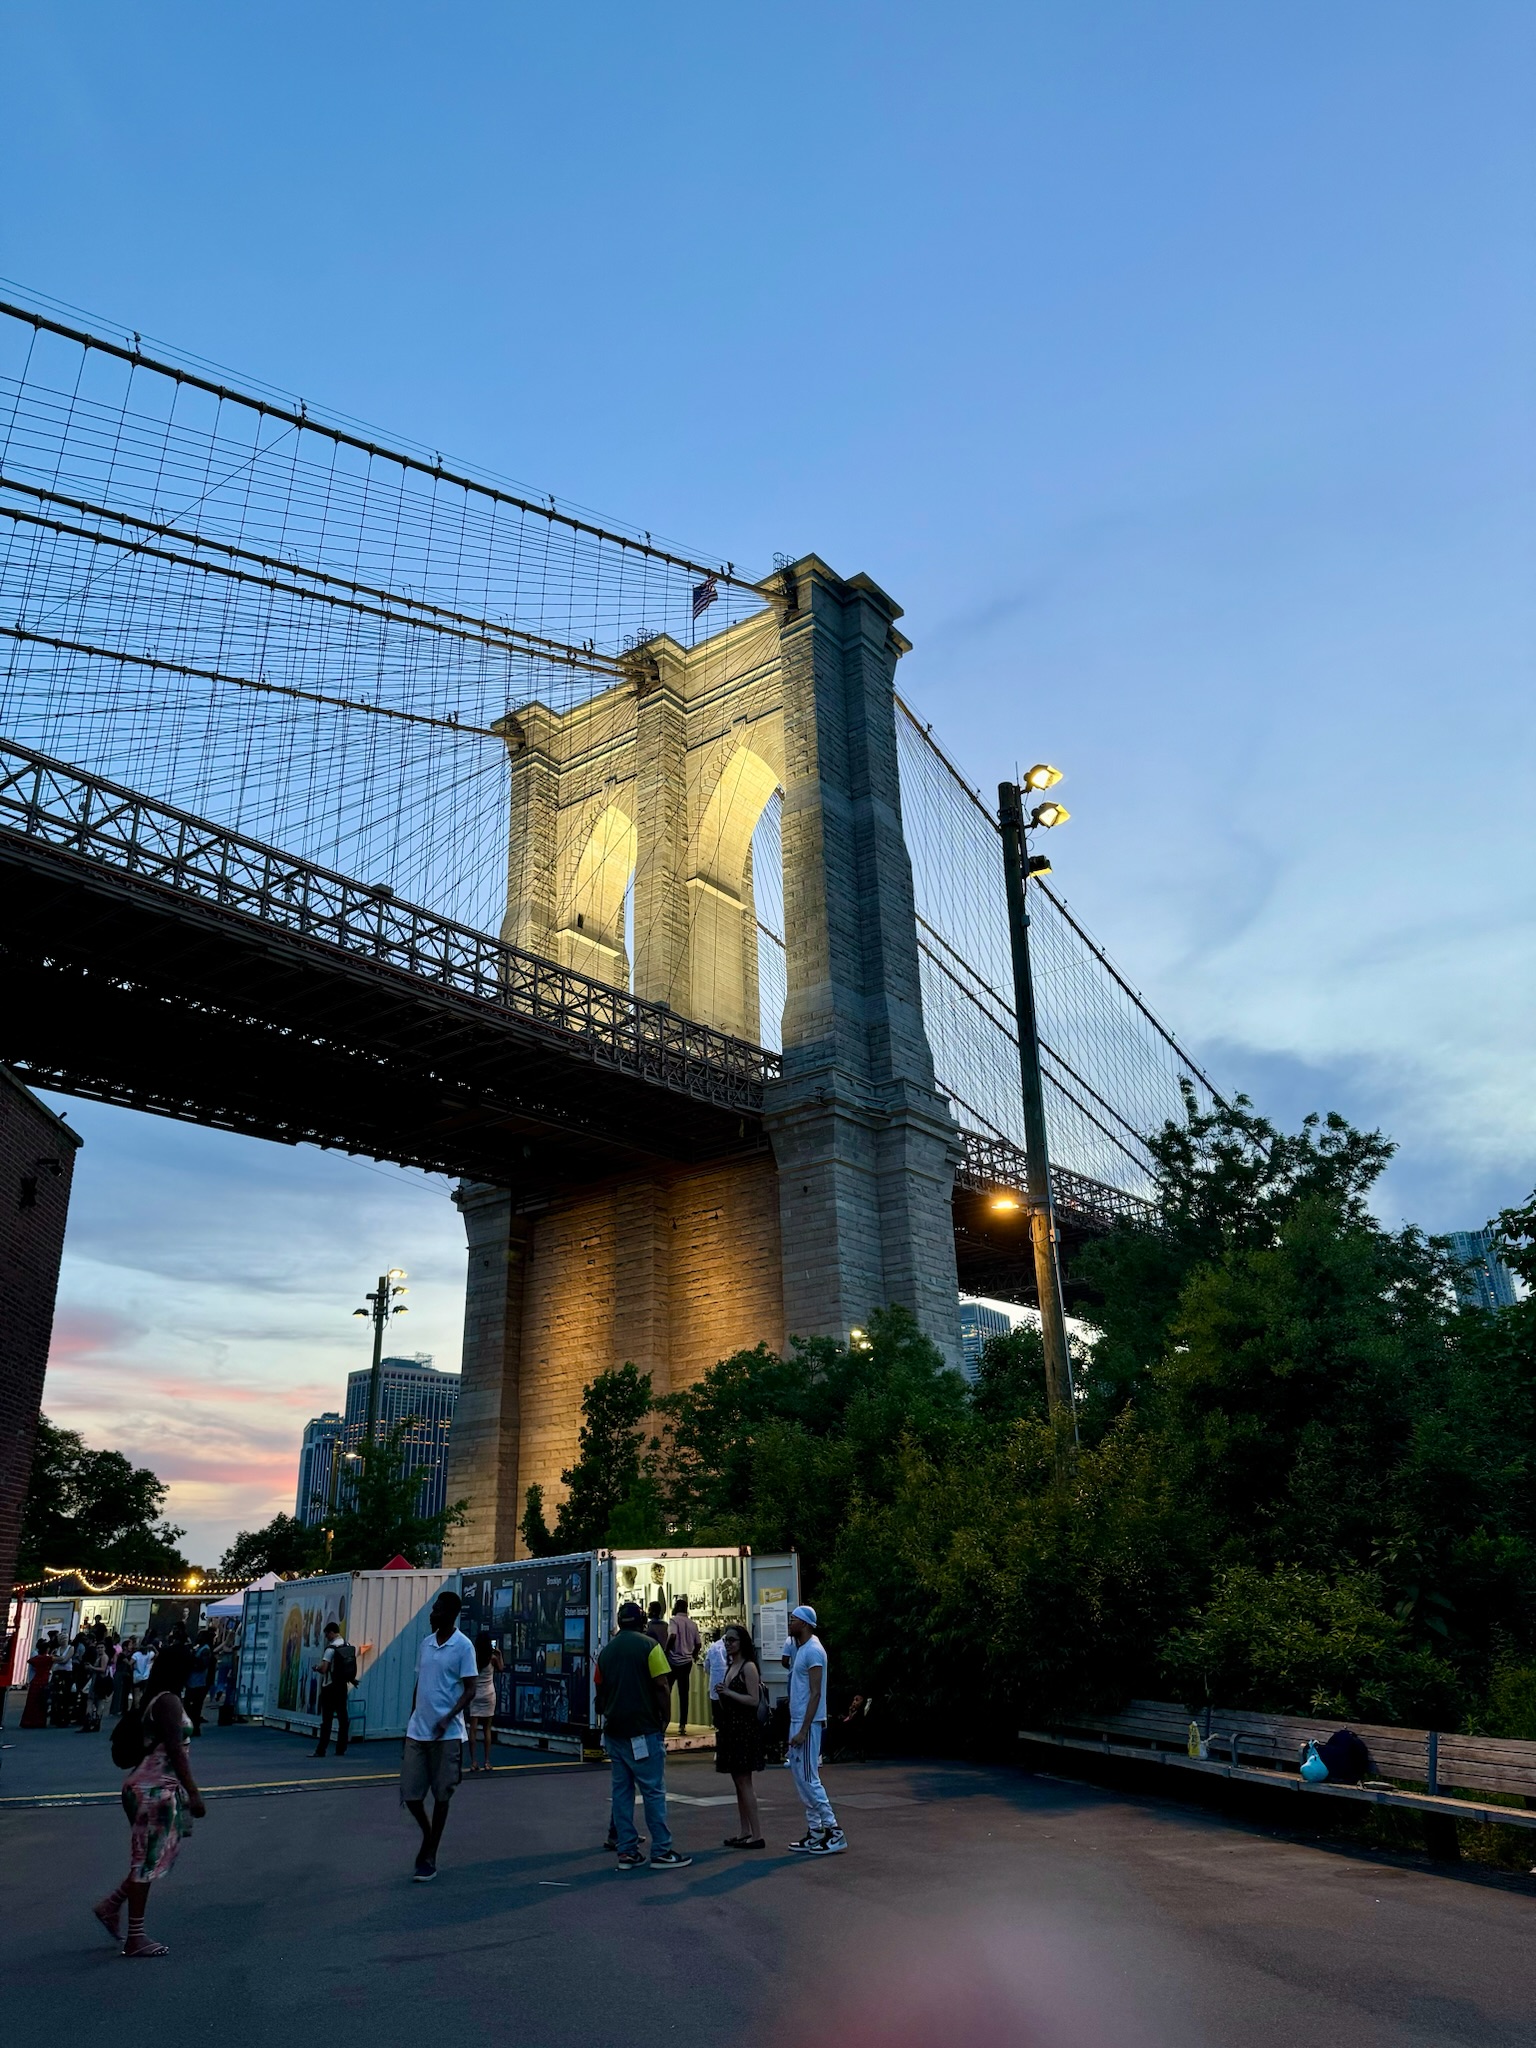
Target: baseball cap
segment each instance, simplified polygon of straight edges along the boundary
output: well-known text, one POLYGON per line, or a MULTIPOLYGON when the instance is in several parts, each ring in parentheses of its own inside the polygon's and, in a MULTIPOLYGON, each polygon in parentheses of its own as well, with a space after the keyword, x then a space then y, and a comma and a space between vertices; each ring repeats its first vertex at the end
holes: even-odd
POLYGON ((815 1609, 808 1605, 800 1605, 791 1610, 791 1618, 801 1620, 814 1629, 817 1625, 817 1615, 815 1609))
POLYGON ((643 1623, 645 1619, 644 1611, 640 1605, 633 1601, 625 1601, 619 1608, 617 1618, 621 1625, 627 1622, 643 1623))

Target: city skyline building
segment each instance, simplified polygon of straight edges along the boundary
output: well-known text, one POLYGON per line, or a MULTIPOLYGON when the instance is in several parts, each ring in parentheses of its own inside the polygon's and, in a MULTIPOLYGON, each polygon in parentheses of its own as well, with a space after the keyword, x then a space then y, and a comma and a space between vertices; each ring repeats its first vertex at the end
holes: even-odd
MULTIPOLYGON (((403 1441, 406 1472, 422 1474, 422 1486, 415 1512, 424 1516, 439 1512, 447 1503, 447 1464, 451 1427, 461 1381, 461 1374, 434 1367, 431 1353, 382 1358, 376 1440, 383 1440, 396 1423, 409 1422, 403 1441)), ((366 1435, 370 1372, 365 1366, 348 1375, 342 1443, 345 1452, 360 1449, 366 1435)))
POLYGON ((1004 1311, 977 1301, 962 1299, 959 1306, 963 1372, 968 1381, 975 1380, 985 1345, 992 1337, 1008 1335, 1014 1325, 1012 1317, 1004 1311))
POLYGON ((312 1526, 321 1519, 328 1501, 334 1461, 341 1443, 344 1421, 341 1412, 327 1411, 305 1423, 302 1438, 296 1494, 295 1520, 312 1526))
MULTIPOLYGON (((396 1423, 408 1423, 403 1440, 406 1472, 422 1475, 415 1511, 424 1516, 439 1512, 447 1503, 447 1464, 451 1427, 460 1385, 460 1373, 436 1368, 430 1354, 383 1357, 376 1439, 383 1440, 396 1423)), ((334 1460, 361 1447, 366 1435, 370 1369, 364 1366, 349 1373, 343 1412, 327 1411, 305 1423, 301 1445, 295 1509, 296 1519, 310 1526, 322 1521, 331 1503, 334 1460)), ((344 1467, 336 1489, 336 1505, 348 1505, 348 1474, 344 1467)))
POLYGON ((1514 1276, 1499 1255, 1490 1231, 1484 1230, 1451 1232, 1450 1239, 1455 1256, 1464 1263, 1457 1281, 1457 1294, 1462 1305, 1492 1311, 1513 1306, 1517 1298, 1514 1276))

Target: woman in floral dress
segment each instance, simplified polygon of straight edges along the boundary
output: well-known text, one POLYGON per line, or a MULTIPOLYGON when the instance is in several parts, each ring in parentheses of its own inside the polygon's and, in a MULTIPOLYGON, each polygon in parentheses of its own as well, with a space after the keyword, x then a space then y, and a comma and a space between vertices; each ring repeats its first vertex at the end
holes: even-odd
POLYGON ((171 1870, 192 1818, 203 1818, 206 1808, 191 1772, 186 1745, 192 1730, 180 1696, 190 1674, 190 1654, 184 1647, 174 1646, 159 1653, 149 1681, 141 1719, 146 1754, 125 1776, 121 1797, 131 1825, 131 1856, 127 1875, 116 1890, 92 1909, 115 1942, 120 1939, 123 1904, 128 1906, 128 1932, 121 1952, 129 1959, 167 1955, 168 1947, 145 1936, 144 1921, 151 1884, 171 1870))

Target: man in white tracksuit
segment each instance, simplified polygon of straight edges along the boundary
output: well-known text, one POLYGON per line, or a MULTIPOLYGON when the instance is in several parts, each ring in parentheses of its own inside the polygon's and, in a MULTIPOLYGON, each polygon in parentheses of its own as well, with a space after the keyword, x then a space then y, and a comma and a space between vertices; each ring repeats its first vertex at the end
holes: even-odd
POLYGON ((787 1630, 795 1646, 789 1679, 790 1732, 788 1758, 793 1779, 806 1812, 807 1827, 803 1837, 789 1845, 793 1850, 810 1855, 841 1854, 848 1846, 820 1780, 820 1759, 826 1720, 828 1661, 826 1651, 816 1635, 817 1617, 814 1609, 801 1604, 791 1611, 787 1630))

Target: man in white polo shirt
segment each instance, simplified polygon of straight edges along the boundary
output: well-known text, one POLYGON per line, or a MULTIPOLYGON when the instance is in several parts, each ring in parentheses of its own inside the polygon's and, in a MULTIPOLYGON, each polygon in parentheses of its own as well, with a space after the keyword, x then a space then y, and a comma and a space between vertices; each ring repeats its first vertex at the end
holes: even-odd
POLYGON ((446 1588, 439 1593, 430 1612, 431 1631, 421 1644, 413 1702, 402 1753, 401 1800, 421 1828, 422 1846, 415 1865, 415 1882, 429 1882, 437 1876, 436 1860, 452 1794, 462 1775, 462 1747, 467 1738, 463 1717, 476 1689, 478 1670, 474 1645, 456 1626, 462 1603, 458 1595, 446 1588), (429 1790, 434 1801, 430 1822, 426 1805, 429 1790))
POLYGON ((828 1661, 826 1651, 816 1634, 817 1618, 814 1608, 802 1604, 792 1610, 786 1627, 795 1647, 789 1680, 790 1729, 788 1759, 792 1777, 806 1812, 806 1833, 789 1847, 795 1851, 811 1855, 841 1854, 848 1846, 820 1780, 820 1759, 826 1721, 828 1661))

